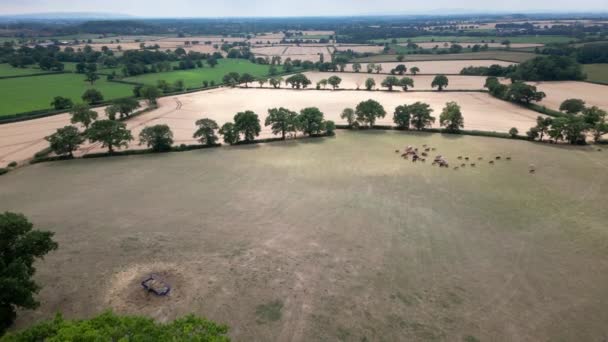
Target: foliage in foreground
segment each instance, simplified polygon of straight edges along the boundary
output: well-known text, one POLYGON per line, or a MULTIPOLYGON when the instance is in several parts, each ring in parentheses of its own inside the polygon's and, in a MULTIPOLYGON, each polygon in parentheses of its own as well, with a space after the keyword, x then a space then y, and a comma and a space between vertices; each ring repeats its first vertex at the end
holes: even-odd
POLYGON ((39 304, 33 296, 41 288, 31 279, 36 271, 33 265, 35 260, 43 257, 49 252, 57 248, 57 243, 52 240, 53 232, 33 230, 33 226, 24 215, 8 212, 0 214, 0 335, 12 324, 16 317, 16 308, 35 309, 39 304))
POLYGON ((220 342, 231 341, 227 335, 228 327, 193 315, 189 315, 166 324, 157 323, 150 318, 135 316, 119 316, 111 312, 106 312, 89 320, 67 320, 58 315, 52 320, 46 321, 20 332, 8 334, 0 339, 0 342, 53 341, 177 341, 220 342))

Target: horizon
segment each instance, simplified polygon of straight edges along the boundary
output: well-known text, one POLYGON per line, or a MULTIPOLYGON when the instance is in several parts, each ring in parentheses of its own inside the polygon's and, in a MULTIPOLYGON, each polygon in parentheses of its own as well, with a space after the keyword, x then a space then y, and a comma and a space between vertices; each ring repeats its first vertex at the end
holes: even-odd
POLYGON ((553 1, 545 0, 537 1, 532 4, 522 1, 517 1, 492 5, 480 0, 466 0, 455 7, 452 2, 445 0, 435 1, 431 4, 423 3, 403 3, 395 5, 391 0, 378 0, 373 3, 359 0, 339 0, 329 3, 318 0, 311 0, 305 3, 296 3, 287 7, 277 0, 268 0, 253 3, 242 0, 232 0, 219 3, 198 2, 191 0, 178 0, 168 3, 158 0, 147 1, 143 7, 138 0, 126 3, 116 0, 109 0, 104 3, 104 11, 98 11, 95 3, 81 3, 75 4, 67 0, 48 1, 44 0, 26 0, 7 4, 0 15, 5 17, 16 16, 51 16, 64 15, 68 16, 87 15, 132 17, 141 19, 152 18, 267 18, 296 17, 354 17, 377 16, 426 16, 469 15, 548 14, 589 14, 606 15, 608 8, 606 1, 584 0, 574 3, 561 0, 553 1))

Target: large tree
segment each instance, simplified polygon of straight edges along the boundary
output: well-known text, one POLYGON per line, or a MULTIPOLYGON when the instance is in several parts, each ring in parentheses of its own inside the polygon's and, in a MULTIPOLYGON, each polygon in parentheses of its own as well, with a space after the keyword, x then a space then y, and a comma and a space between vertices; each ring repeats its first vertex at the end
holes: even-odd
POLYGON ((393 120, 396 125, 400 128, 405 129, 409 129, 411 116, 410 111, 408 105, 401 105, 396 107, 393 116, 393 120))
POLYGON ((414 81, 412 78, 408 77, 404 77, 400 79, 399 84, 405 92, 406 91, 407 91, 409 87, 413 88, 414 86, 414 81))
POLYGON ((244 83, 246 88, 247 86, 248 88, 248 84, 254 82, 256 80, 254 76, 248 73, 244 73, 240 76, 239 81, 240 83, 244 83))
POLYGON ((71 157, 73 157, 73 151, 77 150, 79 146, 83 143, 85 139, 75 126, 65 126, 65 127, 57 129, 56 132, 49 136, 45 137, 45 138, 49 143, 51 149, 55 154, 60 155, 68 154, 71 157))
POLYGON ((324 124, 324 115, 318 108, 314 107, 309 107, 301 110, 298 117, 299 125, 300 129, 306 134, 311 135, 316 134, 320 134, 325 129, 324 124))
POLYGON ((51 103, 51 107, 52 105, 55 110, 61 110, 70 108, 74 105, 71 99, 60 96, 56 96, 51 103))
POLYGON ((356 106, 355 111, 357 117, 357 121, 368 124, 370 128, 373 126, 377 118, 384 118, 386 114, 385 110, 381 104, 375 100, 369 99, 369 100, 361 102, 356 106))
POLYGON ((367 78, 365 82, 365 86, 368 91, 372 90, 376 85, 376 83, 374 79, 372 78, 367 78))
POLYGON ((87 89, 82 96, 82 100, 89 104, 96 104, 101 102, 105 99, 104 98, 101 92, 96 89, 87 89))
POLYGON ((585 108, 585 103, 583 100, 579 99, 567 99, 560 104, 559 110, 565 112, 569 114, 576 114, 582 112, 585 108))
POLYGON ((583 109, 583 116, 584 120, 588 125, 592 135, 595 142, 599 141, 602 136, 608 132, 607 112, 595 106, 583 109))
POLYGON ((157 125, 145 127, 139 134, 140 145, 146 145, 150 148, 155 152, 160 152, 169 151, 173 143, 173 134, 169 126, 165 124, 159 124, 157 125))
POLYGON ((455 102, 447 102, 445 107, 444 107, 440 116, 440 125, 446 128, 447 131, 452 132, 457 132, 464 127, 464 119, 461 110, 460 106, 455 102))
POLYGON ((537 87, 526 84, 522 82, 515 82, 510 85, 506 94, 506 98, 512 102, 516 102, 530 104, 532 101, 537 102, 541 101, 546 95, 545 92, 537 91, 537 87))
POLYGON ((410 68, 410 73, 413 75, 415 75, 420 72, 420 69, 418 67, 414 66, 415 67, 410 68))
POLYGON ((361 69, 361 67, 362 67, 360 63, 357 62, 352 64, 352 68, 354 72, 359 73, 361 69))
POLYGON ((90 109, 89 105, 83 104, 77 104, 72 107, 70 112, 71 116, 70 122, 73 124, 81 123, 86 129, 88 129, 92 122, 94 122, 98 117, 98 113, 95 111, 90 109))
POLYGON ((411 125, 419 131, 435 122, 435 117, 431 116, 433 110, 428 104, 420 102, 416 102, 413 104, 408 106, 409 111, 411 116, 411 125))
POLYGON ((328 78, 327 82, 331 85, 334 90, 338 88, 342 80, 340 77, 336 76, 332 76, 328 78))
POLYGON ((58 247, 57 243, 52 238, 54 233, 46 231, 34 230, 32 225, 24 215, 10 212, 0 213, 0 336, 15 321, 17 308, 34 309, 40 304, 33 296, 41 289, 32 279, 36 270, 33 265, 35 260, 43 258, 46 254, 58 247))
POLYGON ((311 82, 304 74, 300 73, 288 77, 285 81, 287 85, 288 84, 297 89, 304 88, 305 88, 312 83, 311 82))
POLYGON ((444 88, 448 86, 449 82, 448 78, 444 75, 436 75, 431 84, 432 88, 438 87, 438 91, 442 91, 444 88))
POLYGON ((394 76, 388 76, 382 81, 381 86, 384 87, 388 88, 389 91, 393 91, 393 87, 401 85, 400 84, 400 82, 398 78, 394 76))
POLYGON ((239 134, 243 134, 245 141, 253 141, 259 134, 261 130, 260 121, 258 115, 252 111, 245 111, 237 113, 234 117, 234 125, 236 130, 239 134))
POLYGON ((400 64, 396 66, 394 70, 396 70, 394 71, 400 75, 402 75, 407 71, 407 67, 404 64, 400 64))
POLYGON ((102 147, 107 147, 110 154, 114 152, 114 148, 121 147, 128 147, 128 143, 133 140, 133 136, 124 123, 112 120, 100 120, 94 122, 87 131, 86 135, 90 141, 94 143, 98 142, 102 144, 102 147))
POLYGON ((116 108, 121 118, 127 117, 136 109, 140 107, 139 101, 133 98, 124 98, 122 99, 118 99, 113 101, 113 104, 116 108))
POLYGON ((218 124, 213 120, 208 118, 204 118, 196 121, 195 123, 197 127, 196 131, 193 135, 193 137, 198 139, 202 144, 208 145, 212 145, 216 144, 218 138, 214 132, 219 128, 218 124))
POLYGON ((227 121, 219 130, 219 134, 223 136, 223 141, 226 143, 231 144, 231 145, 236 143, 239 142, 240 138, 239 133, 236 129, 234 123, 228 122, 227 121))
POLYGON ((297 124, 297 113, 282 107, 278 108, 273 108, 268 110, 268 115, 265 121, 265 126, 271 126, 272 131, 274 135, 281 134, 283 141, 286 137, 286 133, 295 131, 297 124))
POLYGON ((349 126, 349 127, 353 127, 353 126, 356 122, 356 118, 354 109, 350 108, 345 108, 342 112, 340 117, 342 118, 340 119, 346 120, 349 126))
POLYGON ((156 87, 152 86, 143 86, 140 90, 139 92, 141 97, 142 97, 147 100, 149 106, 150 105, 154 105, 157 103, 157 99, 161 94, 160 90, 156 87))

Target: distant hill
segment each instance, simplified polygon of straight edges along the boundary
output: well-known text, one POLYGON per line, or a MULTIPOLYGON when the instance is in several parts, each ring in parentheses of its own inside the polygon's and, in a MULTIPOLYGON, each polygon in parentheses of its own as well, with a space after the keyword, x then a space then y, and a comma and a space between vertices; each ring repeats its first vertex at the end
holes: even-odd
POLYGON ((133 16, 117 13, 91 12, 49 12, 45 13, 32 13, 8 15, 0 15, 0 21, 14 21, 31 20, 42 21, 49 20, 53 21, 60 20, 72 20, 76 21, 85 20, 101 20, 124 19, 130 19, 134 18, 133 16))

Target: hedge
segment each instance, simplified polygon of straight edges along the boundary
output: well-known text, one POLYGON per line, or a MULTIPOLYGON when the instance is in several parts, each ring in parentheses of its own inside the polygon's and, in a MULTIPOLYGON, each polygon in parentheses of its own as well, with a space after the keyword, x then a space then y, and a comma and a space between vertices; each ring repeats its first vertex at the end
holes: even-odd
POLYGON ((462 135, 479 136, 499 138, 506 139, 525 140, 529 140, 528 137, 519 135, 515 136, 514 137, 507 133, 490 131, 468 130, 460 130, 456 132, 448 131, 444 129, 436 128, 426 128, 422 130, 414 130, 401 128, 396 126, 384 125, 375 125, 371 127, 364 127, 354 128, 347 125, 336 125, 336 129, 345 129, 374 130, 392 130, 414 132, 434 133, 447 134, 462 135))
POLYGON ((52 75, 59 74, 72 73, 68 71, 56 71, 54 72, 41 72, 23 75, 2 76, 0 76, 0 79, 6 79, 19 78, 28 77, 39 76, 52 75))

